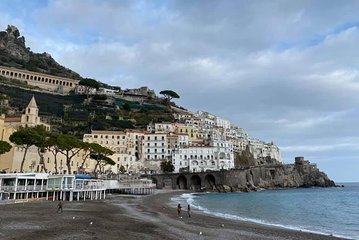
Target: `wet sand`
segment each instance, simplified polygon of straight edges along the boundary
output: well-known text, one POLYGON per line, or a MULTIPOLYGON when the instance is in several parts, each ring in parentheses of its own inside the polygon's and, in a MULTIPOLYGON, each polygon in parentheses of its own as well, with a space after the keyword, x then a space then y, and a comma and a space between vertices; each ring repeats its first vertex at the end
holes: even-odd
POLYGON ((315 240, 328 239, 340 239, 332 237, 273 227, 241 221, 229 220, 210 216, 193 209, 192 218, 188 218, 186 210, 182 212, 182 218, 177 218, 176 203, 169 204, 169 199, 174 196, 183 193, 179 191, 175 192, 169 192, 142 197, 111 195, 104 201, 64 202, 64 210, 62 214, 56 213, 57 202, 48 201, 0 205, 0 239, 19 239, 23 240, 52 239, 58 240, 63 239, 168 239, 276 239, 280 240, 289 239, 311 239, 315 240))

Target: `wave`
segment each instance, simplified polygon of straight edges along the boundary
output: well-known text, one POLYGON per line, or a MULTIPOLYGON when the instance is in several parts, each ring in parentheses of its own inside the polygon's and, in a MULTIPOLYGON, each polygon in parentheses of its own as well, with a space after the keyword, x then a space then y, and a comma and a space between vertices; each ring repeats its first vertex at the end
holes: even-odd
POLYGON ((326 235, 330 235, 336 237, 347 239, 351 239, 359 237, 359 236, 346 236, 336 233, 329 232, 325 230, 320 231, 310 230, 303 226, 298 226, 286 225, 275 223, 271 223, 263 220, 244 217, 232 214, 216 212, 208 209, 195 203, 195 198, 199 195, 207 194, 211 194, 211 192, 207 193, 185 193, 177 197, 171 198, 171 201, 176 203, 186 201, 186 203, 191 205, 193 209, 194 208, 201 211, 206 214, 212 215, 218 217, 233 220, 245 221, 263 225, 282 228, 298 231, 306 232, 315 234, 326 235))

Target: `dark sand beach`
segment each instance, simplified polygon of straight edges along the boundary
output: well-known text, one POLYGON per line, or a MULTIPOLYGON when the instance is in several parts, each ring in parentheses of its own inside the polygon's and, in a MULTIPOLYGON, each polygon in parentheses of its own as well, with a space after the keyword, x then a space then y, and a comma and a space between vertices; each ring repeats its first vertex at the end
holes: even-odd
POLYGON ((109 195, 105 201, 64 202, 64 212, 60 214, 56 213, 57 202, 47 201, 11 204, 0 204, 0 239, 19 239, 23 240, 52 239, 167 239, 279 239, 311 239, 315 240, 328 239, 339 239, 339 238, 296 231, 240 221, 228 220, 207 215, 194 209, 190 219, 184 210, 181 218, 177 218, 176 203, 168 204, 171 197, 183 193, 182 192, 166 192, 149 196, 140 197, 129 196, 109 195))

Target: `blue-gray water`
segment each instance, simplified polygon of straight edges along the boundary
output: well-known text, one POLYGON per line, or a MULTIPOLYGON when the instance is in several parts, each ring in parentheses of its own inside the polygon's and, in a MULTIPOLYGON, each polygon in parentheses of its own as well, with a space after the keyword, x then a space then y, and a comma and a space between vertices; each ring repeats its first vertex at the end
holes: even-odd
POLYGON ((235 219, 246 220, 294 229, 333 235, 355 239, 359 239, 359 183, 345 183, 345 188, 315 188, 299 189, 271 190, 249 193, 219 193, 197 194, 184 194, 179 198, 172 200, 182 202, 186 201, 196 208, 217 216, 235 219))

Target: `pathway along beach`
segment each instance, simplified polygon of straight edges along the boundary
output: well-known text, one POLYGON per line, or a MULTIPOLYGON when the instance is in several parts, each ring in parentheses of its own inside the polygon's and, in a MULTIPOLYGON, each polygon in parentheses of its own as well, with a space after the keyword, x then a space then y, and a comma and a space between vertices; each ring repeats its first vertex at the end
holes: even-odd
POLYGON ((57 207, 57 202, 47 201, 27 203, 7 204, 0 204, 0 239, 38 240, 43 239, 107 239, 185 239, 276 239, 280 240, 289 239, 341 239, 328 236, 314 234, 240 221, 228 220, 203 214, 195 209, 192 209, 192 217, 188 218, 186 210, 182 214, 183 218, 178 218, 176 210, 177 204, 168 205, 171 197, 181 194, 182 192, 176 191, 141 197, 110 195, 104 201, 64 202, 64 210, 62 214, 56 213, 57 207))

